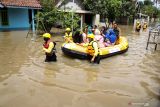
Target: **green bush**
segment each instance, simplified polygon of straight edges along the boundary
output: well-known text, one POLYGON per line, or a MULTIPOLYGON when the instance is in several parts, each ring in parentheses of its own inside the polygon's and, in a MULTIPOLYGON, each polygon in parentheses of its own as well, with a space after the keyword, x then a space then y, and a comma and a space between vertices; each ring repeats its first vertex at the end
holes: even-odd
POLYGON ((66 13, 64 15, 64 26, 62 27, 66 28, 67 27, 72 28, 73 26, 73 30, 78 29, 80 27, 79 23, 80 25, 79 21, 80 23, 80 16, 77 14, 70 12, 66 13))
POLYGON ((65 12, 56 8, 54 4, 55 2, 55 0, 40 0, 42 6, 42 10, 38 12, 36 16, 36 20, 39 26, 38 25, 38 29, 43 30, 44 30, 42 25, 41 22, 43 23, 46 28, 47 32, 50 32, 51 28, 58 23, 58 24, 62 24, 61 26, 64 28, 68 27, 72 28, 72 24, 73 25, 73 29, 75 29, 79 27, 78 21, 79 23, 80 19, 79 15, 78 15, 74 13, 73 14, 73 20, 72 17, 72 12, 65 12), (38 20, 42 21, 38 23, 38 20))

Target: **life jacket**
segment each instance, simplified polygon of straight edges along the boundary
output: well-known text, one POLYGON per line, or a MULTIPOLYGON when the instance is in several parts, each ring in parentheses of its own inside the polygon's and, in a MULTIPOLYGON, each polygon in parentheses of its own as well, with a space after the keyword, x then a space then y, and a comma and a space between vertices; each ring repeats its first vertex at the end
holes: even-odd
POLYGON ((87 50, 90 56, 91 54, 93 56, 95 52, 93 45, 94 42, 97 42, 95 41, 91 41, 88 45, 87 50))
POLYGON ((147 24, 144 24, 143 27, 143 29, 146 29, 147 28, 147 24))
POLYGON ((72 32, 68 33, 70 34, 66 33, 65 32, 65 37, 70 38, 68 39, 73 40, 72 36, 72 32))
MULTIPOLYGON (((56 52, 56 46, 55 48, 56 44, 57 43, 53 42, 54 46, 51 51, 50 53, 46 53, 47 55, 51 55, 56 52)), ((50 41, 51 42, 53 41, 49 40, 43 44, 43 47, 47 49, 49 48, 50 41)))
POLYGON ((136 29, 141 29, 141 25, 139 23, 137 26, 136 24, 136 29))

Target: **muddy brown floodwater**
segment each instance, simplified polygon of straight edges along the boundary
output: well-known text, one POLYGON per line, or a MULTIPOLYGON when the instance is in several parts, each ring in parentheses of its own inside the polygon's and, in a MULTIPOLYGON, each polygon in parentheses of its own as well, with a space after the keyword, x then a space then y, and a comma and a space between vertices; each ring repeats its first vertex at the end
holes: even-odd
MULTIPOLYGON (((35 42, 31 41, 30 37, 26 39, 27 31, 20 31, 0 32, 0 107, 160 107, 160 50, 159 46, 157 51, 154 51, 153 46, 149 46, 149 50, 145 50, 148 32, 141 32, 140 35, 133 32, 131 26, 121 26, 122 32, 124 36, 128 38, 129 44, 129 49, 126 53, 107 58, 102 60, 100 65, 95 65, 91 64, 86 60, 73 59, 64 55, 61 50, 60 45, 61 47, 62 42, 57 42, 57 50, 58 62, 46 63, 44 61, 44 54, 42 48, 43 38, 38 38, 35 42)), ((63 41, 61 36, 56 35, 51 38, 55 40, 63 41)))

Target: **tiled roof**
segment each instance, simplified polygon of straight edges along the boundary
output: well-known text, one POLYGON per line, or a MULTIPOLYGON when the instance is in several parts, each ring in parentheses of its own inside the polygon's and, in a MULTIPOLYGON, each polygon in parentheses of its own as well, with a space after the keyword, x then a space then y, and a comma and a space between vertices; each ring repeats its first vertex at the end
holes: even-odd
POLYGON ((38 0, 2 0, 0 1, 1 3, 2 4, 6 7, 10 7, 8 6, 15 7, 22 7, 35 8, 41 8, 40 1, 38 0))

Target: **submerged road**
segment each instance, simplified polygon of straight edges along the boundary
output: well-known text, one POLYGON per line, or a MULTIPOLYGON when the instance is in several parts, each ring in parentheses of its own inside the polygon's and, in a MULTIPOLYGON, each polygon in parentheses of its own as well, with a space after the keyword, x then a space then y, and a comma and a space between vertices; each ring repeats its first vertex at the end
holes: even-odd
MULTIPOLYGON (((129 43, 129 49, 126 53, 107 58, 102 60, 100 65, 91 64, 86 60, 73 59, 64 55, 61 50, 61 46, 62 42, 57 42, 57 54, 58 60, 57 62, 47 63, 44 62, 44 54, 42 50, 43 39, 39 38, 34 42, 30 40, 30 37, 26 39, 27 31, 21 31, 1 32, 0 35, 0 107, 160 107, 160 45, 157 51, 154 51, 153 45, 150 45, 148 50, 145 50, 148 36, 148 32, 142 32, 139 34, 133 32, 132 26, 120 26, 122 30, 122 34, 128 39, 129 43)), ((52 40, 63 41, 62 37, 59 35, 52 36, 52 40)))

